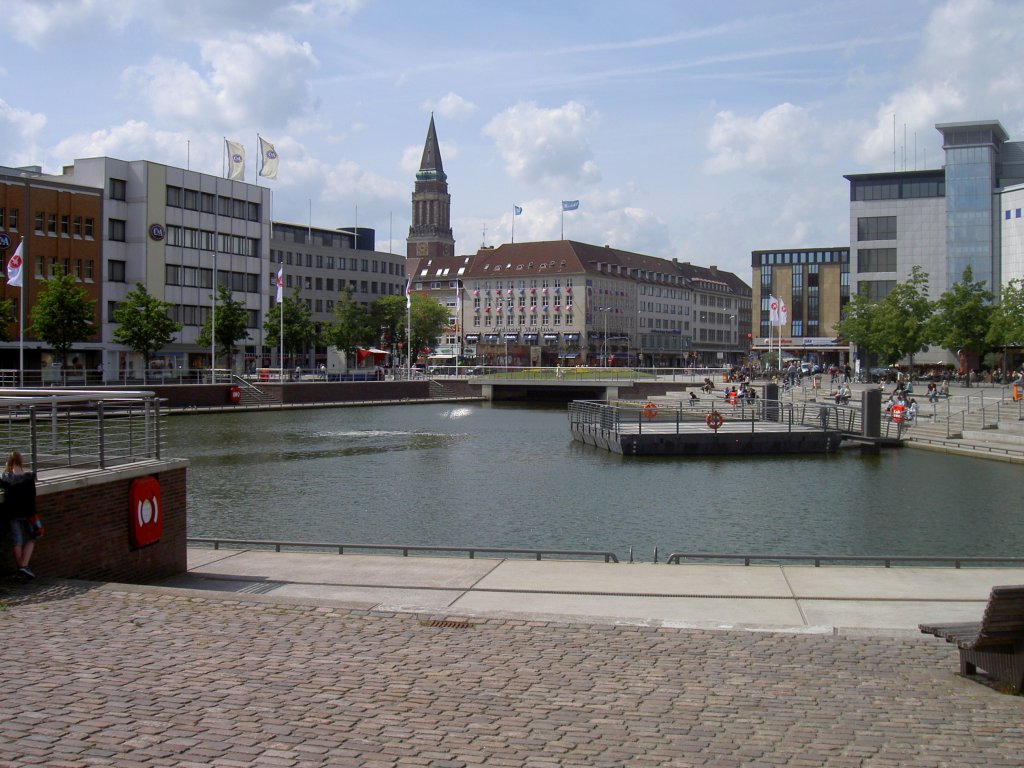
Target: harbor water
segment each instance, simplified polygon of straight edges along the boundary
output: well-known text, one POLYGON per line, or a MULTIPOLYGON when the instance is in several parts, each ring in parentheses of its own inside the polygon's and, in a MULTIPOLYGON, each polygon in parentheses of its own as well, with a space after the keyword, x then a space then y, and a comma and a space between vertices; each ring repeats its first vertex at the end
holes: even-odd
POLYGON ((169 454, 191 459, 188 481, 188 533, 193 537, 348 543, 609 550, 624 559, 632 546, 637 560, 650 560, 654 551, 769 554, 1016 557, 1024 554, 1024 517, 1020 495, 1019 466, 903 448, 863 457, 855 446, 835 454, 801 457, 627 458, 572 441, 564 405, 550 408, 521 405, 431 403, 412 405, 176 416, 169 420, 169 454))

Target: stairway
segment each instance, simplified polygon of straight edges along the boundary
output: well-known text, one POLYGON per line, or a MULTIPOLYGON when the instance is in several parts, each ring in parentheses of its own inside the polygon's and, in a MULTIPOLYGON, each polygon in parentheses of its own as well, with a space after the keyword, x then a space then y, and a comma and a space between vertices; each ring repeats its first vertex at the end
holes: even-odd
POLYGON ((261 406, 280 405, 282 401, 277 397, 266 392, 253 385, 240 386, 240 398, 239 405, 252 407, 255 406, 261 406))
POLYGON ((906 439, 917 446, 952 453, 1000 458, 1017 462, 1024 462, 1024 414, 1019 404, 1007 398, 986 400, 982 409, 976 401, 968 409, 966 400, 959 402, 954 397, 949 403, 925 404, 916 422, 904 434, 906 439))

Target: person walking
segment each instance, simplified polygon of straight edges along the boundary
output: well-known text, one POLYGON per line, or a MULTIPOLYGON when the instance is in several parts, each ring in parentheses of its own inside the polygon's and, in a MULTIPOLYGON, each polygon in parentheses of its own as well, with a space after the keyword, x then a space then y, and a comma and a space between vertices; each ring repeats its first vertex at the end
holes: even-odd
POLYGON ((36 509, 36 494, 35 473, 25 471, 21 454, 17 451, 12 451, 8 457, 4 471, 0 477, 0 487, 4 492, 4 512, 10 523, 14 556, 19 575, 27 579, 33 579, 36 575, 28 568, 35 540, 40 534, 36 509))

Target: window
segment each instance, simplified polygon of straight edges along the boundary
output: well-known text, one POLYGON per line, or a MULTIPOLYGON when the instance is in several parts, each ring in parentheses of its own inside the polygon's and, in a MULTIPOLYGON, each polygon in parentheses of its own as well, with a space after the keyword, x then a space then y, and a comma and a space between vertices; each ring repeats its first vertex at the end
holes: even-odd
POLYGON ((887 281, 858 281, 858 287, 861 289, 866 288, 870 300, 877 301, 882 299, 889 294, 896 284, 896 280, 889 280, 887 281))
POLYGON ((857 241, 886 240, 892 240, 897 238, 897 229, 896 216, 884 216, 880 217, 860 217, 857 221, 857 241))
POLYGON ((180 208, 182 205, 182 189, 179 187, 167 186, 166 190, 167 204, 168 207, 173 207, 180 208))
POLYGON ((109 223, 109 228, 108 239, 112 241, 124 242, 126 238, 125 232, 126 228, 126 222, 122 220, 110 218, 109 223))
POLYGON ((858 265, 858 272, 895 272, 897 268, 896 248, 881 248, 879 249, 859 249, 857 253, 858 265))
MULTIPOLYGON (((8 211, 8 229, 14 231, 18 231, 19 213, 19 209, 13 208, 8 211)), ((1 220, 0 224, 2 224, 1 220)))
POLYGON ((47 215, 47 233, 51 235, 55 235, 57 231, 57 216, 54 212, 47 215))
POLYGON ((108 263, 108 280, 111 282, 120 282, 122 283, 126 281, 126 274, 125 272, 126 262, 119 260, 115 260, 111 259, 108 263))
POLYGON ((94 237, 94 219, 91 217, 86 217, 84 223, 85 237, 90 239, 94 237))
POLYGON ((117 200, 122 201, 126 200, 126 181, 121 179, 111 178, 109 180, 109 197, 113 200, 117 200))
POLYGON ((60 229, 61 235, 65 237, 69 236, 70 232, 70 219, 69 215, 65 214, 61 216, 60 229))
POLYGON ((34 230, 38 233, 42 233, 43 231, 44 221, 45 215, 43 211, 36 211, 35 214, 34 230))
POLYGON ((187 210, 197 211, 200 209, 199 202, 199 192, 196 190, 192 190, 186 189, 184 192, 184 208, 187 210))

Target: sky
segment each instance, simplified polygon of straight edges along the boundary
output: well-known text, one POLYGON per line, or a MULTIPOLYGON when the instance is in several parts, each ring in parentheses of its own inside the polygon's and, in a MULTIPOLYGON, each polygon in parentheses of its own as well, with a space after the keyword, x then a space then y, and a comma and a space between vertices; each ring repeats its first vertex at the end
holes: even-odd
POLYGON ((273 143, 280 158, 278 179, 260 181, 273 190, 273 219, 324 227, 373 227, 378 250, 405 253, 414 180, 433 113, 452 200, 452 222, 458 255, 514 241, 569 239, 727 269, 750 283, 752 250, 849 245, 848 174, 941 167, 942 151, 935 123, 997 119, 1014 140, 1024 139, 1024 2, 1010 0, 778 2, 547 0, 291 0, 0 0, 5 32, 0 68, 0 166, 38 165, 52 174, 81 156, 147 160, 222 175, 225 137, 246 145, 248 182, 256 182, 258 134, 273 143), (561 200, 580 200, 580 209, 562 215, 561 200))

